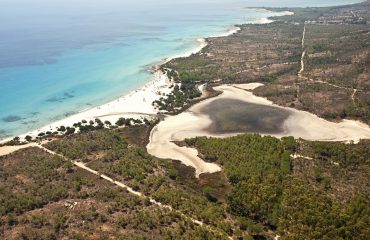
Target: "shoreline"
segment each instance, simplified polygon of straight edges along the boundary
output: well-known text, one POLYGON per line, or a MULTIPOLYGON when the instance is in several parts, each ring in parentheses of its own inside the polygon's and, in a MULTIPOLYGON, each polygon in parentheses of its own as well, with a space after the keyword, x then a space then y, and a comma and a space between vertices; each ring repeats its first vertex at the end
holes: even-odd
MULTIPOLYGON (((44 126, 20 135, 21 141, 28 135, 34 138, 38 136, 39 133, 48 131, 53 132, 57 130, 60 126, 73 127, 73 124, 80 122, 83 120, 89 121, 98 118, 102 121, 108 121, 114 124, 120 117, 128 118, 141 119, 155 115, 159 112, 152 106, 152 102, 160 98, 162 94, 166 94, 173 89, 170 88, 172 84, 165 74, 157 70, 153 75, 151 80, 137 90, 132 91, 127 94, 107 103, 89 109, 83 110, 80 112, 51 123, 44 126)), ((1 140, 0 139, 0 144, 4 144, 14 138, 6 138, 1 140)))
MULTIPOLYGON (((45 125, 39 128, 26 132, 26 133, 0 139, 0 144, 4 144, 10 141, 16 136, 20 137, 21 142, 24 141, 26 136, 31 136, 34 140, 38 135, 40 133, 49 131, 54 133, 60 126, 69 127, 73 127, 73 124, 80 122, 83 120, 89 121, 98 118, 103 121, 108 121, 114 124, 118 119, 122 117, 126 118, 141 119, 148 116, 151 117, 160 113, 161 112, 154 108, 152 104, 155 101, 160 99, 164 94, 168 94, 172 91, 171 87, 174 83, 163 73, 161 72, 160 67, 171 60, 178 58, 184 58, 200 52, 208 45, 207 39, 210 38, 225 37, 230 36, 240 31, 239 23, 226 27, 226 32, 215 35, 196 39, 198 45, 190 50, 164 59, 154 64, 150 67, 152 74, 151 80, 141 87, 107 103, 91 108, 85 109, 75 114, 63 118, 45 125)), ((268 18, 275 16, 273 14, 279 14, 279 16, 295 14, 292 12, 287 11, 275 12, 262 8, 258 8, 259 11, 264 11, 272 14, 271 15, 272 16, 259 18, 254 21, 241 24, 268 24, 275 21, 268 18)))
MULTIPOLYGON (((162 65, 174 59, 188 57, 199 52, 208 45, 207 38, 211 38, 209 37, 195 39, 198 45, 190 50, 164 59, 155 64, 150 67, 152 74, 151 80, 144 85, 110 102, 90 108, 84 109, 79 112, 56 121, 52 122, 41 127, 21 134, 10 137, 0 138, 0 144, 5 144, 10 141, 16 136, 20 137, 21 142, 24 142, 26 136, 31 136, 34 140, 38 135, 40 133, 49 131, 54 133, 60 126, 69 127, 73 127, 73 124, 80 122, 83 120, 89 121, 98 118, 103 121, 108 121, 113 124, 121 117, 127 118, 142 119, 146 117, 153 117, 160 113, 152 104, 155 101, 160 99, 163 95, 171 92, 172 90, 171 86, 174 84, 160 69, 162 65)), ((212 37, 224 37, 229 36, 238 32, 241 29, 235 25, 227 27, 226 33, 222 33, 212 37)))

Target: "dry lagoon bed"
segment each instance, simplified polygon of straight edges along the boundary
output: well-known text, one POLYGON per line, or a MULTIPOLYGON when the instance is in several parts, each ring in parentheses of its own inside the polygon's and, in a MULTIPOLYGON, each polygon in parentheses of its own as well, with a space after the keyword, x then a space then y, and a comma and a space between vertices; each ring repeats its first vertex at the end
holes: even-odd
MULTIPOLYGON (((153 129, 150 136, 150 142, 147 147, 148 152, 156 157, 179 160, 184 164, 195 168, 197 177, 203 173, 213 173, 222 170, 218 164, 208 163, 199 158, 197 150, 187 147, 178 146, 174 142, 199 136, 216 137, 226 137, 241 134, 247 132, 244 130, 238 131, 240 121, 235 121, 235 127, 228 132, 216 132, 211 130, 217 115, 222 116, 226 115, 229 120, 233 118, 232 106, 224 106, 225 112, 219 114, 205 111, 215 104, 215 101, 228 103, 231 100, 241 101, 247 104, 245 108, 250 104, 258 105, 262 109, 268 107, 273 107, 275 111, 280 111, 286 114, 278 119, 282 124, 276 131, 264 132, 254 131, 254 124, 268 123, 274 121, 274 114, 269 114, 272 116, 255 116, 249 128, 249 132, 255 132, 276 137, 291 136, 308 140, 333 141, 352 141, 357 142, 361 139, 370 139, 370 129, 367 125, 357 121, 349 120, 344 120, 338 123, 328 121, 308 112, 300 111, 295 109, 282 107, 275 105, 267 99, 256 96, 250 91, 262 85, 258 83, 250 84, 224 85, 214 88, 224 93, 214 98, 208 99, 193 106, 181 114, 173 116, 168 116, 155 127, 153 129), (256 121, 256 119, 261 119, 261 121, 256 121)), ((246 113, 244 110, 240 113, 248 120, 246 114, 253 115, 253 113, 246 113)))

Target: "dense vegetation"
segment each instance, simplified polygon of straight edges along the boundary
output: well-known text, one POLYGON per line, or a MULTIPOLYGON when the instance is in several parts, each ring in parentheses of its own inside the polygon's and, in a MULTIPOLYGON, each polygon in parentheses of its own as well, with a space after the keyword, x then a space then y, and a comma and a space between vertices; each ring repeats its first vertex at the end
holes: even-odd
POLYGON ((124 127, 139 126, 151 126, 157 122, 158 120, 154 118, 148 120, 148 119, 143 117, 139 119, 129 118, 124 118, 120 117, 116 122, 117 123, 112 123, 107 120, 103 122, 103 121, 98 118, 89 121, 83 120, 79 122, 73 124, 73 127, 69 127, 61 126, 57 128, 54 132, 51 131, 41 132, 34 138, 28 135, 22 139, 18 136, 7 142, 3 144, 0 144, 0 146, 7 145, 7 146, 22 145, 28 142, 33 142, 48 139, 54 138, 58 138, 62 136, 71 135, 80 132, 85 133, 97 130, 108 129, 115 129, 124 127))
POLYGON ((339 143, 297 142, 292 138, 283 138, 281 141, 272 137, 262 137, 258 135, 244 135, 225 139, 208 139, 204 137, 186 140, 188 144, 197 147, 205 159, 222 165, 229 180, 233 187, 228 199, 229 212, 238 218, 241 225, 246 224, 249 231, 262 231, 263 226, 275 230, 284 239, 366 239, 369 234, 369 190, 366 184, 369 180, 369 153, 370 145, 369 141, 358 144, 347 145, 339 143), (291 159, 290 155, 297 151, 308 154, 315 158, 311 160, 301 158, 291 159), (342 194, 348 196, 344 201, 342 194), (360 183, 365 180, 365 185, 360 183))
MULTIPOLYGON (((157 159, 147 154, 145 149, 126 139, 123 128, 116 130, 104 130, 74 135, 54 142, 48 143, 47 147, 72 159, 79 160, 84 162, 93 169, 99 169, 99 171, 115 179, 125 182, 134 189, 154 198, 161 203, 168 204, 187 215, 203 221, 212 225, 218 228, 227 235, 231 234, 232 222, 227 219, 225 209, 222 200, 219 201, 214 195, 217 195, 217 191, 223 191, 223 189, 214 190, 209 186, 201 186, 194 177, 194 170, 185 170, 190 172, 190 177, 183 177, 178 168, 170 161, 157 159)), ((220 196, 221 200, 225 196, 220 196)))
MULTIPOLYGON (((168 204, 188 215, 217 227, 227 234, 237 237, 260 236, 271 237, 271 231, 285 239, 301 239, 308 236, 309 239, 341 238, 346 239, 365 239, 368 223, 367 216, 369 199, 368 180, 370 144, 368 140, 356 144, 328 143, 297 141, 290 137, 281 140, 271 137, 262 137, 258 135, 246 135, 225 139, 210 139, 204 138, 188 139, 186 143, 199 149, 203 158, 208 161, 215 162, 223 166, 227 179, 222 180, 221 176, 201 184, 204 179, 197 180, 183 174, 184 168, 167 161, 157 159, 148 155, 144 149, 132 143, 121 130, 105 130, 72 136, 48 144, 49 148, 67 155, 77 152, 82 153, 76 156, 72 154, 71 157, 84 161, 87 165, 121 181, 163 203, 168 204), (293 154, 303 155, 307 158, 291 158, 293 154)), ((195 173, 190 170, 190 176, 195 173)))
POLYGON ((198 148, 203 159, 223 165, 224 173, 203 175, 200 179, 195 179, 193 170, 174 161, 160 160, 149 155, 139 143, 146 144, 137 138, 147 139, 148 126, 111 130, 105 129, 70 135, 48 143, 47 147, 64 155, 71 159, 85 162, 89 167, 120 181, 164 204, 168 204, 185 214, 215 227, 222 236, 190 223, 177 213, 153 206, 143 198, 133 196, 71 165, 68 161, 36 149, 28 149, 0 159, 0 186, 1 234, 6 239, 30 238, 45 239, 65 237, 75 239, 83 239, 87 236, 106 237, 130 239, 159 237, 165 239, 217 239, 229 236, 242 239, 274 238, 278 234, 283 239, 366 239, 369 233, 369 194, 368 184, 370 141, 362 141, 358 144, 351 144, 298 141, 290 137, 279 139, 254 135, 245 135, 224 139, 195 138, 186 140, 187 144, 198 148))
POLYGON ((152 103, 161 111, 168 112, 176 112, 180 110, 185 106, 192 100, 201 96, 201 93, 198 88, 196 83, 192 80, 188 79, 183 81, 179 84, 179 78, 176 72, 170 70, 167 74, 169 78, 176 82, 172 92, 163 97, 157 100, 152 103))

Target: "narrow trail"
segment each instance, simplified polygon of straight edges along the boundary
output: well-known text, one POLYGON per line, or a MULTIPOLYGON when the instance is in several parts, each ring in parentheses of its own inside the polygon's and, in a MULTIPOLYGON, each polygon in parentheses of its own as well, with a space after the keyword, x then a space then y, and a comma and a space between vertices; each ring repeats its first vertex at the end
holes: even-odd
POLYGON ((293 159, 295 159, 302 158, 308 160, 313 160, 313 158, 304 156, 302 155, 300 155, 296 153, 293 154, 289 156, 293 159))
POLYGON ((297 95, 296 99, 299 100, 300 94, 300 87, 299 83, 300 81, 303 77, 303 73, 305 69, 304 63, 304 59, 306 55, 305 46, 306 27, 305 23, 304 22, 304 27, 302 35, 301 47, 302 49, 301 62, 301 66, 300 70, 297 75, 297 83, 295 84, 297 88, 297 95))
POLYGON ((304 25, 304 27, 302 37, 302 47, 301 64, 301 68, 299 72, 298 73, 298 78, 302 78, 302 75, 305 69, 304 60, 306 54, 305 47, 305 43, 306 29, 306 25, 304 25))
MULTIPOLYGON (((305 70, 305 64, 304 59, 306 56, 305 44, 306 40, 306 24, 305 22, 302 35, 301 48, 302 48, 301 63, 301 67, 299 72, 298 73, 297 95, 299 98, 300 88, 300 81, 298 80, 306 79, 303 75, 303 74, 305 70)), ((356 105, 355 96, 358 91, 367 91, 365 90, 351 88, 340 86, 323 81, 319 80, 315 80, 309 79, 311 81, 315 83, 319 83, 326 84, 333 87, 342 89, 349 90, 353 91, 353 94, 351 96, 352 101, 354 105, 356 105)))
MULTIPOLYGON (((134 195, 144 199, 148 199, 151 203, 160 207, 161 208, 176 212, 184 218, 190 221, 199 226, 205 227, 209 231, 217 234, 226 235, 226 234, 222 232, 217 228, 213 226, 207 224, 199 220, 193 218, 186 215, 180 211, 175 209, 169 205, 163 204, 150 197, 144 195, 143 193, 136 191, 127 185, 121 182, 115 180, 103 174, 101 174, 97 171, 90 168, 81 162, 71 160, 62 155, 55 152, 39 144, 35 144, 31 147, 37 147, 43 150, 52 155, 60 157, 67 161, 69 161, 76 166, 97 176, 119 187, 124 189, 128 192, 134 195)), ((233 239, 232 237, 227 235, 228 239, 233 239)))
MULTIPOLYGON (((311 160, 315 160, 314 158, 310 157, 309 157, 295 153, 291 155, 290 154, 291 159, 296 160, 294 159, 298 159, 302 158, 300 159, 311 160)), ((340 166, 340 163, 334 161, 330 161, 330 164, 337 166, 340 166)))
POLYGON ((304 58, 306 54, 306 51, 303 51, 301 58, 301 68, 298 74, 298 77, 300 78, 304 77, 302 75, 305 69, 304 62, 304 58))
POLYGON ((358 90, 357 89, 353 89, 353 92, 351 96, 352 101, 354 106, 358 105, 356 103, 355 96, 358 90))
POLYGON ((320 80, 310 80, 315 83, 320 83, 328 85, 333 87, 347 90, 351 90, 351 91, 353 90, 357 92, 358 91, 362 91, 361 89, 357 89, 341 86, 330 83, 320 80))
POLYGON ((352 88, 340 86, 323 81, 319 80, 312 80, 312 82, 316 83, 320 83, 324 84, 337 88, 346 90, 353 91, 351 95, 351 99, 353 103, 354 106, 356 106, 356 101, 355 97, 357 92, 368 92, 368 90, 362 89, 352 88))
POLYGON ((4 156, 12 153, 16 151, 30 147, 38 147, 38 144, 36 143, 27 143, 29 144, 20 145, 10 146, 6 146, 0 147, 0 156, 4 156))

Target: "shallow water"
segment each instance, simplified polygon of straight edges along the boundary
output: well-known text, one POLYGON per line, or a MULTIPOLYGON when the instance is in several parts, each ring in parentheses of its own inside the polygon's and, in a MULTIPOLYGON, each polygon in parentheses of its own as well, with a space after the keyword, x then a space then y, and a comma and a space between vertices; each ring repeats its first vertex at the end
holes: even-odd
POLYGON ((291 114, 288 110, 282 109, 277 107, 255 104, 233 99, 219 99, 212 102, 201 110, 201 113, 210 116, 213 124, 206 130, 212 134, 228 134, 245 132, 265 134, 280 134, 284 132, 283 125, 285 121, 291 114))
MULTIPOLYGON (((196 45, 197 38, 224 33, 231 24, 251 22, 262 17, 269 17, 272 13, 245 9, 246 6, 293 6, 322 5, 322 1, 279 1, 267 0, 263 1, 217 0, 180 0, 176 1, 162 0, 145 0, 131 1, 109 0, 101 1, 75 0, 50 0, 0 0, 0 137, 13 136, 42 126, 49 122, 55 121, 73 113, 105 103, 125 94, 145 84, 151 77, 147 67, 164 58, 188 51, 196 45)), ((348 2, 328 0, 323 5, 338 4, 348 2)))

